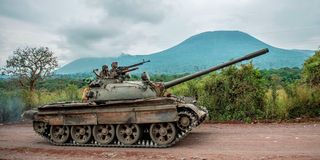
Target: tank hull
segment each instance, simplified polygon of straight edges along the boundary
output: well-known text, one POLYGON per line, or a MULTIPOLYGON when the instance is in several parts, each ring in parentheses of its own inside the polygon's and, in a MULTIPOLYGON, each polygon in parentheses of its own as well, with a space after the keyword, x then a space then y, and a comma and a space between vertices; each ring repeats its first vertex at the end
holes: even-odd
MULTIPOLYGON (((132 147, 169 147, 181 140, 193 129, 191 128, 198 126, 207 116, 207 111, 192 104, 186 103, 176 98, 170 97, 158 97, 158 98, 116 101, 109 101, 102 104, 90 103, 76 103, 72 102, 68 103, 56 103, 42 106, 35 112, 30 112, 33 116, 27 115, 33 119, 34 127, 35 132, 49 140, 52 143, 56 145, 69 145, 94 146, 115 147, 119 146, 132 147), (139 128, 139 140, 128 143, 121 141, 121 135, 116 135, 121 133, 118 128, 127 125, 131 125, 131 127, 135 125, 139 128), (113 139, 107 143, 100 143, 94 135, 93 129, 103 125, 113 128, 113 139), (89 128, 90 136, 89 140, 84 143, 72 137, 74 128, 78 128, 82 129, 86 127, 89 128), (164 130, 162 134, 172 132, 169 137, 173 137, 171 141, 170 139, 163 143, 162 144, 161 135, 152 134, 151 131, 158 132, 156 131, 169 127, 168 131, 164 130), (54 135, 54 128, 59 128, 56 133, 59 135, 61 129, 65 128, 65 132, 67 132, 68 138, 62 142, 55 140, 54 135), (158 125, 160 126, 158 128, 154 127, 158 125), (187 126, 184 122, 187 121, 187 126)), ((132 132, 124 129, 123 132, 132 132)))
POLYGON ((166 100, 162 99, 152 99, 154 100, 144 101, 144 102, 135 100, 131 101, 111 102, 105 104, 95 105, 97 104, 83 103, 56 104, 47 105, 39 108, 39 112, 35 116, 35 120, 45 122, 51 125, 85 125, 108 124, 116 124, 135 123, 139 124, 144 123, 154 123, 169 122, 173 122, 177 121, 178 116, 176 108, 176 104, 172 103, 173 101, 169 99, 166 100))

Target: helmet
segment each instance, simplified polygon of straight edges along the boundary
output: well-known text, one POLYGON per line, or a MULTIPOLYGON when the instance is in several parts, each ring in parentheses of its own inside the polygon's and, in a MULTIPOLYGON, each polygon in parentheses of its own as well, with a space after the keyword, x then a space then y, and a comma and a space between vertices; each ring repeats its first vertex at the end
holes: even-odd
POLYGON ((104 70, 108 69, 108 66, 107 65, 103 65, 102 68, 102 70, 104 70))
POLYGON ((112 62, 111 66, 113 67, 111 68, 117 68, 118 66, 118 62, 112 62))

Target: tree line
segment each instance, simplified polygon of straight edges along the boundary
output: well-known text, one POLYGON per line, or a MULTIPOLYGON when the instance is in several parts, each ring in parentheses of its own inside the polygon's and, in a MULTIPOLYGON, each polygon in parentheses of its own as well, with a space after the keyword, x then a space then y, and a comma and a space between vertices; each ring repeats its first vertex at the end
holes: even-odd
MULTIPOLYGON (((302 69, 298 68, 286 68, 262 70, 257 69, 252 63, 237 66, 233 65, 218 71, 181 84, 168 90, 175 95, 195 97, 198 104, 207 107, 209 111, 209 118, 216 121, 235 120, 249 122, 254 120, 271 119, 287 119, 299 117, 320 117, 320 51, 316 51, 314 55, 305 61, 302 69)), ((52 71, 58 66, 57 60, 52 51, 45 47, 35 48, 27 48, 21 49, 17 49, 7 61, 7 65, 2 70, 2 74, 9 75, 11 78, 0 78, 0 122, 16 121, 20 119, 20 114, 24 111, 44 104, 62 101, 79 101, 83 90, 87 85, 87 77, 94 78, 92 74, 60 75, 52 75, 52 71)), ((168 81, 187 75, 185 74, 179 75, 151 74, 151 81, 168 81)), ((140 80, 138 75, 132 75, 131 80, 140 80)))

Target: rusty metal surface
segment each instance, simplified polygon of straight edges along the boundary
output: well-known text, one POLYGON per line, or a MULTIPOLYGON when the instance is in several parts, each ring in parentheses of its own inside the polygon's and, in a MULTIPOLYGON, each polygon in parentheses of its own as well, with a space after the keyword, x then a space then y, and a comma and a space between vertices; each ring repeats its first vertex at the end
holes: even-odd
POLYGON ((63 108, 65 107, 60 108, 56 107, 52 108, 48 108, 38 113, 38 114, 35 118, 36 121, 41 121, 46 122, 51 125, 85 125, 108 124, 114 124, 137 123, 139 124, 144 123, 149 123, 172 122, 177 121, 178 117, 177 108, 177 104, 167 104, 173 101, 171 100, 166 100, 161 102, 157 100, 148 102, 154 102, 154 104, 150 103, 139 103, 139 105, 132 103, 129 105, 120 105, 116 104, 110 105, 91 105, 85 106, 81 104, 81 107, 74 107, 72 110, 71 107, 63 108), (158 105, 163 104, 165 105, 158 105))
POLYGON ((145 99, 128 100, 108 101, 100 105, 93 103, 77 103, 79 102, 71 103, 73 102, 67 103, 55 103, 47 105, 42 106, 37 109, 40 111, 45 111, 45 110, 66 108, 71 109, 75 108, 88 107, 111 107, 115 106, 118 107, 131 105, 129 106, 139 107, 137 106, 157 105, 172 104, 176 103, 177 100, 175 98, 169 97, 157 97, 159 98, 145 99))
POLYGON ((154 104, 156 105, 140 106, 129 105, 125 106, 98 106, 92 107, 90 106, 86 107, 69 109, 65 109, 61 108, 62 109, 56 109, 44 110, 37 113, 39 115, 66 114, 79 114, 90 113, 109 112, 122 112, 141 111, 155 110, 172 109, 177 109, 175 108, 179 105, 173 104, 160 105, 154 104))
POLYGON ((131 123, 135 123, 136 121, 135 112, 104 112, 102 113, 97 113, 98 119, 98 124, 118 124, 131 123))
POLYGON ((169 122, 173 122, 178 120, 178 114, 176 110, 174 109, 170 109, 165 110, 160 110, 144 111, 136 112, 136 123, 156 123, 169 122))
POLYGON ((34 121, 40 121, 45 122, 52 125, 63 125, 64 123, 64 119, 62 115, 37 115, 36 117, 35 115, 34 121))
POLYGON ((65 115, 64 116, 64 125, 96 125, 97 123, 97 118, 96 114, 67 114, 65 115))

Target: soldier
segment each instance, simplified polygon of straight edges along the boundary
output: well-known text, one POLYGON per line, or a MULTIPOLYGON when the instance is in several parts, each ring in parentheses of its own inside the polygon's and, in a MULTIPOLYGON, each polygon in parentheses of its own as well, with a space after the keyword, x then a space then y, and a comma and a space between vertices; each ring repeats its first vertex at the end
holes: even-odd
POLYGON ((110 76, 109 69, 108 71, 108 66, 107 65, 103 65, 102 68, 101 72, 99 73, 99 77, 103 79, 104 78, 109 78, 110 76))
POLYGON ((118 64, 118 62, 112 62, 111 67, 112 65, 112 69, 110 71, 110 78, 117 78, 119 76, 117 72, 118 64))
POLYGON ((87 87, 83 89, 82 94, 82 102, 84 103, 88 102, 88 98, 87 95, 90 89, 88 88, 90 87, 87 87))

